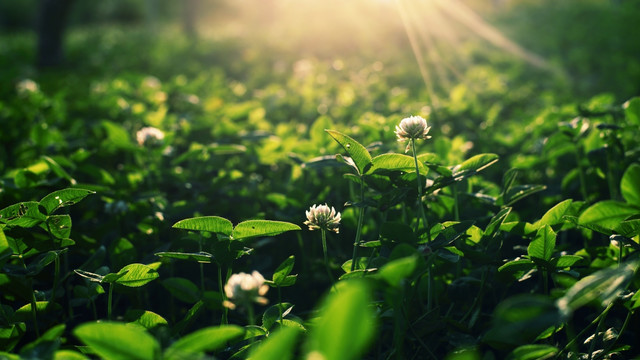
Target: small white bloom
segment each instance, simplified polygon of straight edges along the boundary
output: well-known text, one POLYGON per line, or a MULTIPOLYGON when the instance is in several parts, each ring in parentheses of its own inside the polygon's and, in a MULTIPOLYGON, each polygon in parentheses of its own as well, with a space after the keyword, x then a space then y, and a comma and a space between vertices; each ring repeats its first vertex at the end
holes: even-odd
POLYGON ((268 290, 268 285, 264 284, 265 280, 263 276, 258 271, 254 271, 250 274, 242 272, 231 276, 224 288, 225 293, 228 300, 224 302, 224 306, 234 310, 239 305, 248 305, 252 302, 256 302, 263 305, 267 303, 267 299, 263 297, 268 290))
POLYGON ((339 224, 341 220, 341 214, 332 207, 331 208, 326 204, 322 205, 313 205, 306 213, 307 220, 303 223, 309 226, 309 230, 322 229, 332 231, 339 233, 339 224))
POLYGON ((33 93, 38 91, 39 87, 37 83, 30 79, 24 79, 16 84, 16 89, 19 94, 22 95, 29 93, 33 93))
POLYGON ((155 145, 160 143, 164 139, 165 135, 162 131, 154 127, 145 127, 141 129, 136 133, 136 140, 140 146, 149 145, 155 145))
POLYGON ((396 127, 395 133, 399 141, 404 141, 414 139, 428 139, 432 137, 427 135, 431 127, 427 126, 427 123, 425 119, 419 116, 410 116, 412 117, 404 118, 396 127))

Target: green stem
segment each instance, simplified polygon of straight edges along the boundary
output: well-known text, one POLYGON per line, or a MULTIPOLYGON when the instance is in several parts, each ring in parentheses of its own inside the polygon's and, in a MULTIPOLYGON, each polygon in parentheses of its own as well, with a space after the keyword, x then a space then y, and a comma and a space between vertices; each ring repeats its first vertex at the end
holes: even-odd
POLYGON ((588 194, 586 188, 586 178, 584 170, 582 164, 582 157, 579 149, 576 146, 575 151, 575 153, 578 165, 579 174, 580 186, 581 193, 584 201, 588 201, 588 194))
POLYGON ((253 305, 254 304, 250 303, 247 305, 248 313, 248 325, 255 325, 255 317, 254 312, 253 305))
POLYGON ((57 289, 59 285, 60 271, 60 262, 59 255, 56 254, 56 256, 54 260, 54 279, 51 297, 50 304, 54 303, 56 300, 56 295, 57 289))
MULTIPOLYGON (((560 359, 561 354, 565 352, 569 347, 575 348, 575 342, 585 334, 589 329, 593 325, 600 322, 601 319, 604 318, 612 307, 614 303, 612 301, 590 324, 583 328, 577 336, 574 336, 572 332, 568 333, 570 340, 564 348, 556 354, 556 359, 560 359)), ((567 329, 569 332, 569 323, 567 323, 567 329)))
POLYGON ((595 332, 594 337, 591 342, 589 347, 589 351, 588 360, 592 360, 592 358, 596 342, 600 339, 600 334, 602 330, 603 325, 607 315, 613 304, 613 301, 605 310, 602 315, 599 321, 598 322, 595 332))
MULTIPOLYGON (((225 291, 224 290, 224 286, 222 278, 222 268, 221 266, 218 262, 217 264, 218 272, 217 270, 218 278, 218 285, 221 296, 223 303, 227 300, 225 291)), ((227 311, 228 311, 226 306, 223 306, 223 312, 221 320, 221 324, 226 325, 227 323, 227 311)))
POLYGON ((361 240, 361 235, 364 217, 364 181, 362 177, 360 177, 360 204, 357 227, 356 232, 356 238, 354 243, 352 259, 351 268, 352 273, 355 269, 357 261, 357 250, 360 244, 361 240))
POLYGON ((424 209, 422 202, 422 187, 419 169, 418 163, 415 143, 415 139, 411 138, 411 143, 414 160, 416 171, 416 177, 418 197, 418 205, 419 209, 420 217, 417 218, 416 231, 419 229, 420 219, 422 219, 425 231, 427 235, 428 242, 430 243, 431 241, 430 233, 428 224, 424 209))
MULTIPOLYGON (((40 337, 40 333, 39 328, 37 321, 37 302, 35 297, 35 293, 33 287, 33 279, 29 277, 28 285, 29 283, 29 287, 31 294, 30 303, 31 307, 31 311, 34 325, 34 329, 38 338, 40 337)), ((22 254, 20 254, 19 258, 24 269, 27 269, 26 263, 24 261, 22 254)))
POLYGON ((282 325, 283 318, 282 305, 281 287, 280 286, 277 286, 278 296, 278 305, 280 324, 282 325))
POLYGON ((108 297, 107 312, 107 319, 110 320, 112 319, 112 306, 113 294, 113 290, 114 284, 111 284, 110 282, 109 287, 108 297))
MULTIPOLYGON (((205 290, 204 279, 204 264, 199 262, 200 280, 201 293, 203 297, 204 295, 205 290)), ((199 246, 199 250, 201 253, 203 249, 202 242, 202 236, 200 233, 199 241, 198 242, 199 246)))
POLYGON ((324 258, 324 262, 327 273, 328 276, 332 284, 332 286, 335 290, 335 284, 331 272, 329 264, 327 252, 326 235, 326 231, 323 227, 323 229, 321 229, 322 239, 323 252, 324 258))
POLYGON ((609 149, 607 149, 607 179, 610 195, 610 199, 613 200, 617 200, 618 198, 616 182, 614 178, 612 169, 611 164, 611 157, 609 149))
POLYGON ((459 208, 458 196, 457 187, 457 183, 454 182, 452 185, 452 191, 454 199, 454 220, 456 221, 460 221, 459 208))

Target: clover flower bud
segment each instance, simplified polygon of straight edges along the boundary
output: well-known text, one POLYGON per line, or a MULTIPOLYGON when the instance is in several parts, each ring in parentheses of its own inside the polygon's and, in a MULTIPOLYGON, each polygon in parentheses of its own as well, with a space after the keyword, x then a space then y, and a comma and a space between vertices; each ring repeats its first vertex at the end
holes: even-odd
POLYGON ((341 220, 341 214, 332 207, 331 208, 326 204, 324 205, 313 205, 306 213, 307 220, 303 223, 309 226, 309 230, 322 229, 339 233, 339 224, 341 220))
POLYGON ((148 146, 157 145, 161 143, 165 136, 164 132, 154 127, 145 127, 141 129, 136 133, 136 140, 140 146, 148 146))
POLYGON ((249 305, 250 303, 255 302, 263 305, 267 303, 267 299, 263 297, 268 290, 268 284, 266 286, 264 277, 257 271, 254 271, 250 274, 242 272, 231 276, 224 288, 225 293, 228 300, 224 301, 223 305, 231 309, 235 309, 238 305, 243 306, 249 305))
MULTIPOLYGON (((427 123, 425 119, 419 116, 410 116, 412 117, 404 118, 396 128, 395 133, 399 141, 403 141, 415 139, 428 139, 432 137, 427 135, 431 127, 427 126, 427 123)), ((407 145, 407 150, 409 147, 407 145)))

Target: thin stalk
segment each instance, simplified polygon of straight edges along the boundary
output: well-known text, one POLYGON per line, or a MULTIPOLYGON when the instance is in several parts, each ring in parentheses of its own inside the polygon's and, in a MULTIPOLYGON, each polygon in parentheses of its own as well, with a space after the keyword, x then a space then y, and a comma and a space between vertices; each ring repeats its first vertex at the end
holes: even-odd
POLYGON ((618 341, 626 329, 628 325, 632 315, 634 314, 634 311, 629 311, 624 321, 622 326, 615 339, 608 347, 606 352, 612 348, 618 341))
POLYGON ((418 205, 419 209, 420 217, 417 218, 416 231, 419 229, 420 219, 422 219, 425 231, 427 235, 428 241, 430 244, 431 240, 430 233, 428 224, 426 216, 424 210, 422 202, 422 184, 421 184, 419 168, 418 163, 415 143, 415 139, 412 138, 411 141, 412 150, 415 164, 416 172, 416 177, 418 197, 418 205))
POLYGON ((364 218, 364 205, 363 207, 364 201, 364 181, 361 175, 360 180, 360 202, 361 206, 359 210, 358 220, 356 232, 356 238, 354 243, 352 259, 351 268, 352 273, 355 269, 357 261, 357 249, 360 244, 361 240, 361 235, 364 218))
MULTIPOLYGON (((563 349, 556 354, 556 359, 559 359, 561 354, 565 352, 569 347, 575 347, 575 342, 585 334, 589 329, 593 325, 600 322, 601 319, 606 316, 609 311, 613 306, 614 302, 611 302, 590 324, 583 328, 577 336, 574 336, 572 330, 567 338, 571 339, 563 349)), ((567 331, 571 330, 567 326, 567 331)))
POLYGON ((255 316, 253 306, 253 304, 249 303, 247 307, 248 311, 248 325, 255 325, 255 316))
POLYGON ((580 152, 578 148, 576 147, 575 149, 575 153, 577 161, 579 173, 580 186, 581 194, 582 196, 584 201, 588 201, 588 194, 586 188, 586 178, 584 170, 582 164, 582 157, 580 152))
POLYGON ((616 182, 614 178, 611 163, 612 162, 610 152, 607 148, 607 179, 610 195, 610 199, 613 200, 617 200, 618 196, 616 182))
MULTIPOLYGON (((200 279, 200 285, 202 296, 204 296, 205 289, 204 280, 204 265, 203 263, 199 263, 200 279)), ((198 243, 199 245, 199 250, 201 253, 203 249, 202 242, 202 235, 200 234, 198 243)), ((222 287, 221 290, 222 292, 222 287)))
POLYGON ((327 250, 326 239, 326 231, 323 227, 323 229, 321 229, 322 238, 322 242, 324 259, 325 267, 329 278, 332 284, 332 286, 335 290, 335 284, 331 272, 328 260, 327 250))
POLYGON ((456 221, 460 221, 459 208, 458 193, 457 188, 457 184, 455 181, 452 185, 452 190, 454 201, 454 220, 456 221))
MULTIPOLYGON (((38 338, 40 337, 40 333, 39 328, 37 321, 37 302, 35 297, 35 293, 33 287, 33 279, 31 278, 30 277, 28 282, 31 295, 30 301, 31 307, 31 311, 34 325, 34 329, 38 338)), ((24 269, 27 269, 26 262, 25 264, 24 259, 21 254, 19 257, 20 260, 24 269)))
POLYGON ((280 286, 277 286, 278 297, 278 301, 279 307, 278 305, 279 314, 280 324, 282 324, 283 318, 282 306, 281 305, 282 303, 281 288, 280 286))
POLYGON ((108 300, 107 309, 107 319, 110 320, 112 319, 112 306, 113 294, 113 290, 114 284, 109 284, 108 300))
POLYGON ((54 280, 53 284, 51 297, 50 304, 55 302, 56 300, 56 295, 57 289, 59 285, 60 271, 60 262, 59 255, 56 255, 55 259, 54 260, 54 280))
POLYGON ((594 337, 591 342, 589 347, 589 351, 588 360, 592 360, 593 356, 593 354, 596 342, 600 339, 600 335, 604 321, 605 320, 607 315, 613 304, 613 302, 604 310, 603 314, 598 322, 595 332, 594 337))
MULTIPOLYGON (((218 272, 217 270, 218 278, 218 283, 219 291, 220 291, 223 302, 223 303, 227 300, 222 278, 222 269, 221 265, 217 262, 218 272)), ((228 311, 226 306, 223 306, 223 312, 221 320, 221 324, 226 325, 227 323, 227 311, 228 311)))

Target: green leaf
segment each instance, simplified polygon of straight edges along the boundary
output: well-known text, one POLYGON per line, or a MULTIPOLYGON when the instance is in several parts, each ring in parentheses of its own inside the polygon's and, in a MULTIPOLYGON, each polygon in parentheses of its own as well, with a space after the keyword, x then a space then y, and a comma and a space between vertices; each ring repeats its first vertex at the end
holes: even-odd
MULTIPOLYGON (((372 159, 372 166, 368 169, 367 174, 371 174, 382 171, 391 171, 414 172, 416 168, 415 163, 415 159, 411 156, 402 154, 388 153, 386 154, 378 155, 372 159)), ((421 175, 426 175, 428 172, 428 168, 426 168, 422 162, 418 162, 418 168, 421 175)))
POLYGON ((574 265, 583 259, 581 256, 573 255, 563 255, 558 258, 553 259, 552 263, 556 268, 560 269, 570 267, 574 265))
POLYGON ((615 232, 626 237, 631 238, 636 236, 640 234, 640 219, 624 221, 620 223, 614 228, 615 232))
POLYGON ((629 122, 636 125, 636 126, 640 126, 640 97, 634 97, 624 103, 623 106, 626 118, 629 122))
POLYGON ((8 206, 0 211, 0 223, 4 223, 10 226, 16 226, 26 228, 32 227, 46 220, 46 216, 39 211, 38 207, 39 203, 37 202, 32 201, 28 202, 23 202, 8 206))
POLYGON ((191 218, 182 220, 173 225, 174 228, 197 231, 206 231, 214 233, 218 233, 230 236, 233 230, 233 224, 228 220, 218 216, 206 216, 202 217, 191 218))
POLYGON ((295 256, 291 255, 281 263, 275 271, 272 278, 275 285, 278 286, 284 281, 291 272, 293 268, 295 261, 295 256))
POLYGON ((47 156, 42 156, 42 158, 53 172, 59 177, 68 180, 71 185, 75 185, 76 184, 76 180, 72 178, 70 174, 60 165, 53 159, 47 156))
POLYGON ((548 359, 555 355, 558 351, 558 348, 550 345, 536 344, 529 344, 517 348, 511 353, 507 359, 512 360, 541 360, 548 359))
POLYGON ((72 333, 85 344, 89 346, 98 356, 106 360, 152 360, 157 359, 160 352, 160 346, 156 340, 142 328, 121 323, 113 322, 101 322, 97 323, 87 323, 77 326, 72 333))
MULTIPOLYGON (((3 350, 11 351, 19 341, 26 332, 26 326, 24 322, 18 322, 5 326, 0 326, 0 344, 3 350)), ((3 359, 6 353, 0 352, 0 359, 3 359)), ((20 360, 20 357, 16 355, 16 359, 20 360)))
POLYGON ((626 286, 637 268, 637 264, 633 263, 627 263, 620 267, 603 269, 583 278, 568 289, 565 295, 557 300, 557 306, 567 316, 577 309, 594 301, 599 300, 602 306, 606 306, 618 296, 626 286))
POLYGON ((192 261, 200 263, 211 263, 214 258, 212 254, 205 252, 192 253, 174 252, 159 252, 154 255, 163 258, 171 258, 175 259, 192 261))
POLYGON ((54 353, 53 360, 87 360, 90 359, 81 353, 71 350, 59 350, 54 353))
POLYGON ((508 207, 503 209, 495 215, 493 217, 488 225, 484 231, 484 236, 490 238, 494 236, 500 228, 502 224, 507 217, 511 211, 511 207, 508 207))
POLYGON ((506 222, 501 224, 499 230, 526 237, 528 237, 534 233, 537 232, 538 228, 536 225, 525 222, 516 221, 512 222, 506 222))
POLYGON ((186 303, 190 304, 194 304, 200 300, 200 291, 197 285, 185 278, 175 277, 171 277, 161 281, 162 286, 166 289, 175 297, 179 300, 186 303))
POLYGON ((95 191, 75 188, 69 188, 61 190, 55 191, 47 195, 39 201, 39 205, 45 209, 47 215, 49 215, 56 211, 57 209, 75 204, 79 202, 89 195, 95 194, 95 191))
POLYGON ((503 196, 503 201, 505 206, 511 206, 516 202, 526 197, 538 192, 542 191, 546 189, 546 185, 521 185, 517 186, 512 186, 503 196))
POLYGON ((528 259, 516 259, 518 260, 513 260, 506 263, 499 267, 497 271, 512 274, 517 278, 521 278, 523 274, 529 271, 535 267, 535 263, 528 259))
POLYGON ((596 203, 589 207, 579 216, 579 225, 596 225, 611 230, 616 228, 619 224, 621 222, 631 216, 640 213, 640 209, 631 205, 621 202, 613 200, 604 200, 596 203))
POLYGON ((46 219, 44 228, 55 238, 60 239, 68 239, 71 233, 72 221, 70 215, 51 215, 46 219))
POLYGON ((279 221, 261 220, 249 220, 237 224, 233 230, 232 237, 236 240, 246 239, 259 236, 264 237, 277 235, 285 232, 302 229, 297 225, 292 223, 279 221))
POLYGON ((93 282, 97 282, 100 283, 104 280, 104 276, 99 274, 93 273, 79 269, 77 269, 73 271, 78 275, 87 279, 93 282))
POLYGON ((622 195, 627 203, 640 207, 640 164, 634 163, 628 167, 622 177, 620 186, 622 195))
POLYGON ((180 359, 199 358, 202 353, 209 351, 215 351, 224 347, 226 343, 242 336, 245 332, 244 328, 234 325, 223 325, 221 326, 204 328, 196 331, 181 338, 175 342, 165 351, 164 355, 165 360, 180 359))
POLYGON ((297 327, 282 327, 252 349, 248 358, 250 360, 291 360, 296 352, 295 347, 298 336, 301 332, 297 327))
POLYGON ((556 234, 553 230, 549 225, 545 225, 537 231, 536 236, 531 242, 527 249, 529 257, 550 261, 552 255, 555 248, 556 240, 556 234))
POLYGON ((573 200, 568 199, 557 204, 549 210, 543 216, 535 225, 538 229, 539 228, 546 225, 552 226, 564 222, 563 216, 569 211, 570 211, 573 200))
POLYGON ((380 268, 377 275, 384 280, 390 285, 396 287, 400 285, 402 280, 407 278, 412 275, 417 266, 417 256, 410 256, 402 258, 389 262, 380 268))
POLYGON ((488 153, 476 155, 466 160, 462 163, 454 167, 452 171, 453 175, 452 176, 457 179, 469 177, 497 162, 499 157, 496 154, 488 153))
POLYGON ((125 315, 125 319, 131 323, 137 324, 142 326, 147 329, 153 329, 160 326, 168 326, 168 321, 161 316, 151 311, 145 310, 128 310, 125 315))
POLYGON ((158 272, 149 266, 144 264, 134 263, 126 266, 119 271, 117 275, 122 275, 117 279, 113 282, 115 283, 129 287, 138 287, 142 286, 159 277, 158 272))
POLYGON ((371 306, 371 299, 370 290, 365 282, 355 280, 339 281, 340 286, 337 292, 331 294, 324 303, 315 327, 311 329, 307 339, 306 348, 309 355, 314 354, 321 355, 324 360, 348 360, 361 358, 371 342, 376 331, 376 326, 373 308, 371 306))
POLYGON ((324 130, 332 137, 342 146, 352 159, 356 166, 360 174, 364 174, 370 165, 372 161, 371 156, 364 146, 359 143, 352 138, 344 134, 334 130, 324 130))
POLYGON ((293 305, 289 303, 280 303, 270 307, 263 313, 262 320, 262 325, 265 329, 270 330, 273 325, 280 319, 280 317, 284 318, 290 313, 293 308, 293 305))

